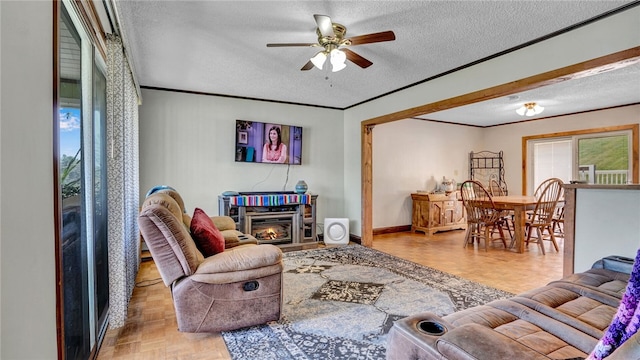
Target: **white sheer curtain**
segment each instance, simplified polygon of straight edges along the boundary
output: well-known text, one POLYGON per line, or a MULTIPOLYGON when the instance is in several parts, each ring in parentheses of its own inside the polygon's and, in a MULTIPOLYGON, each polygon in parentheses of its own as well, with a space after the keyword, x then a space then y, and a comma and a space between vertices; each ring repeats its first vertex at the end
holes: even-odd
POLYGON ((121 40, 117 35, 107 35, 107 157, 108 179, 108 200, 109 222, 108 226, 110 305, 109 322, 111 328, 122 327, 126 320, 128 303, 134 287, 139 264, 140 242, 137 222, 139 195, 139 169, 138 114, 138 97, 130 69, 125 57, 121 40))

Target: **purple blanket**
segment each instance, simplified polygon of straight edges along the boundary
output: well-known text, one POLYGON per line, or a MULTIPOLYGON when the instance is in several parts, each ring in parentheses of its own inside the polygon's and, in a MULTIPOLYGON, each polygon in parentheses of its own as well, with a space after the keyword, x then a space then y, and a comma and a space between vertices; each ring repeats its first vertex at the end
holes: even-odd
POLYGON ((630 279, 616 314, 604 335, 597 344, 593 351, 588 358, 590 360, 599 360, 605 358, 618 348, 623 343, 637 332, 640 325, 640 248, 635 259, 630 279))

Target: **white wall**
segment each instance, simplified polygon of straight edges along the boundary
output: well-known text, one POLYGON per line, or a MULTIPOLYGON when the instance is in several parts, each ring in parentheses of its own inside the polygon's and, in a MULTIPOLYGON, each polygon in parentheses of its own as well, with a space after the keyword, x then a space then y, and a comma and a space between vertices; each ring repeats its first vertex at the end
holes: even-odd
POLYGON ((574 272, 581 272, 589 269, 594 262, 607 255, 618 255, 634 259, 640 245, 640 190, 596 189, 579 189, 576 192, 574 264, 574 272))
POLYGON ((57 359, 56 335, 55 266, 53 206, 53 151, 52 34, 52 1, 17 2, 0 1, 1 64, 0 165, 0 279, 1 359, 57 359))
POLYGON ((142 96, 143 102, 140 108, 140 186, 141 202, 148 189, 156 185, 169 185, 177 189, 184 198, 187 210, 192 213, 195 207, 199 207, 209 214, 214 215, 218 213, 217 197, 224 191, 274 191, 293 190, 297 181, 303 179, 308 183, 310 193, 317 194, 318 223, 325 217, 344 217, 342 111, 303 106, 156 90, 143 89, 142 96), (287 166, 281 164, 235 163, 235 129, 236 119, 278 123, 303 127, 302 165, 290 165, 287 182, 287 166))
POLYGON ((476 127, 456 125, 410 119, 378 125, 373 130, 373 228, 381 228, 411 224, 412 212, 412 202, 410 194, 419 190, 434 190, 441 181, 443 176, 454 179, 459 183, 468 178, 468 152, 482 150, 482 136, 484 129, 476 127))
POLYGON ((361 158, 360 143, 352 140, 360 138, 361 122, 374 118, 480 90, 517 80, 638 46, 640 46, 640 39, 637 35, 637 20, 640 15, 640 7, 636 7, 622 13, 614 15, 564 34, 459 71, 349 109, 345 111, 345 139, 354 139, 345 143, 345 208, 348 218, 357 219, 356 224, 351 224, 351 232, 357 235, 361 234, 361 212, 362 206, 361 189, 361 158))

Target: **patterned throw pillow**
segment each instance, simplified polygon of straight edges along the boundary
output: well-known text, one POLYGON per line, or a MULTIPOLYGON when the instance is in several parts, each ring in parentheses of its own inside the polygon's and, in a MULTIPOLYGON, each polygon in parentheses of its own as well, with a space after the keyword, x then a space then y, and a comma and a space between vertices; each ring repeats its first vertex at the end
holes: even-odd
POLYGON ((213 222, 207 214, 201 208, 195 208, 190 227, 191 234, 198 248, 202 253, 206 257, 223 252, 225 247, 225 241, 222 233, 218 230, 213 222))

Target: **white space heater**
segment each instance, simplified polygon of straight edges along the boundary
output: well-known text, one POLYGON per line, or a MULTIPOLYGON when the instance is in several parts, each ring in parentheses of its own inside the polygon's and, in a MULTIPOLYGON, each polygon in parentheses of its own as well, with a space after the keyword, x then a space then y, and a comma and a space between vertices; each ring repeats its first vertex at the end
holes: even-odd
POLYGON ((323 237, 325 245, 344 245, 349 243, 349 219, 345 218, 324 218, 324 230, 323 237))

